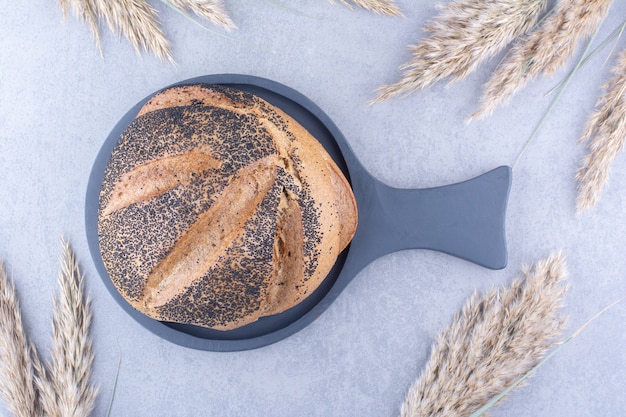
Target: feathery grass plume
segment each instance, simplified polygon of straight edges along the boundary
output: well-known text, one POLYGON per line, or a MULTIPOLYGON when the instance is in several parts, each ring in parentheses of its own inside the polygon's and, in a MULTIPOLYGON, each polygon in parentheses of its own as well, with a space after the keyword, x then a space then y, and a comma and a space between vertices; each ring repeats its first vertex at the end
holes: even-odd
POLYGON ((97 46, 102 56, 102 51, 98 28, 98 19, 106 20, 111 31, 124 35, 131 43, 138 54, 142 48, 155 54, 159 59, 174 62, 171 54, 168 40, 160 29, 155 10, 149 6, 146 0, 59 0, 59 4, 65 16, 70 6, 89 25, 95 38, 97 46))
POLYGON ((59 0, 59 5, 62 11, 64 19, 66 17, 70 6, 78 16, 89 25, 97 47, 102 57, 103 53, 101 44, 97 20, 97 11, 94 3, 90 0, 59 0))
MULTIPOLYGON (((39 357, 33 357, 33 366, 35 373, 35 381, 38 394, 39 403, 38 406, 41 411, 40 414, 42 417, 46 417, 60 414, 57 412, 49 412, 46 410, 53 410, 57 407, 54 402, 55 397, 53 384, 51 382, 48 377, 48 372, 44 363, 39 357)), ((34 344, 32 349, 35 349, 34 344)))
POLYGON ((231 29, 236 27, 224 8, 222 0, 161 0, 175 7, 184 12, 188 10, 193 12, 197 15, 217 25, 222 26, 227 29, 231 29))
POLYGON ((423 373, 410 389, 401 409, 401 417, 458 417, 470 415, 514 383, 523 375, 538 364, 547 351, 556 343, 556 339, 561 335, 564 321, 558 314, 568 287, 562 284, 567 275, 564 257, 559 252, 523 270, 523 276, 515 280, 509 287, 499 290, 492 290, 481 296, 475 294, 454 318, 452 324, 439 335, 423 373))
POLYGON ((592 208, 597 204, 602 190, 608 180, 611 164, 617 154, 624 146, 626 139, 626 49, 619 54, 616 65, 612 68, 613 77, 604 87, 606 92, 597 103, 596 110, 590 117, 580 142, 588 140, 587 147, 588 153, 577 173, 578 188, 577 207, 579 213, 592 208))
MULTIPOLYGON (((89 328, 91 320, 90 302, 84 298, 83 291, 84 280, 72 251, 67 242, 63 241, 63 256, 61 262, 61 270, 59 277, 60 295, 55 299, 53 327, 51 363, 46 376, 43 373, 39 383, 42 407, 47 415, 51 417, 63 417, 67 416, 78 417, 88 416, 92 410, 97 393, 97 389, 89 382, 93 357, 89 328)), ((45 372, 44 367, 40 364, 36 364, 41 372, 45 372)))
POLYGON ((2 262, 0 260, 0 392, 10 412, 17 417, 29 417, 41 415, 38 405, 38 396, 36 386, 33 360, 38 360, 36 351, 29 344, 24 330, 15 289, 6 275, 2 262))
POLYGON ((159 59, 167 60, 173 64, 174 61, 170 51, 169 43, 161 29, 157 20, 157 12, 144 0, 86 0, 93 1, 98 11, 100 16, 106 20, 111 31, 123 34, 131 43, 138 54, 142 48, 155 54, 159 59))
MULTIPOLYGON (((102 56, 102 51, 98 28, 98 19, 105 19, 111 31, 124 35, 131 43, 138 54, 141 49, 154 53, 159 59, 175 63, 171 54, 169 43, 159 25, 156 11, 150 6, 146 0, 59 0, 59 4, 65 17, 70 6, 76 14, 89 24, 101 54, 102 56)), ((191 11, 215 24, 228 29, 236 27, 224 8, 222 0, 161 0, 184 13, 191 11)))
POLYGON ((423 28, 430 35, 420 43, 411 47, 412 58, 400 68, 405 72, 397 83, 378 88, 379 95, 371 102, 377 102, 401 95, 406 95, 417 90, 427 88, 449 76, 453 82, 461 79, 477 68, 480 63, 496 54, 513 40, 530 29, 536 22, 540 14, 545 8, 547 0, 490 0, 486 1, 464 0, 455 0, 448 4, 440 7, 440 14, 423 28))
POLYGON ((496 107, 507 102, 513 95, 541 73, 550 74, 565 65, 576 49, 579 43, 595 33, 606 15, 613 0, 560 0, 553 11, 542 23, 540 27, 530 33, 520 42, 512 48, 506 58, 487 82, 480 107, 468 120, 483 118, 492 114, 496 107))
MULTIPOLYGON (((401 16, 403 15, 400 9, 395 4, 394 0, 340 0, 343 4, 350 8, 352 8, 350 1, 356 5, 379 14, 383 14, 391 16, 401 16)), ((331 4, 335 1, 330 0, 331 4)))
POLYGON ((622 297, 601 310, 580 326, 574 333, 556 347, 537 364, 527 372, 519 379, 499 394, 491 399, 491 400, 482 407, 473 413, 472 413, 470 417, 477 417, 481 415, 497 404, 498 402, 514 389, 524 383, 526 379, 533 375, 536 370, 554 356, 569 343, 573 341, 577 337, 594 321, 604 314, 609 310, 626 299, 626 297, 622 297))

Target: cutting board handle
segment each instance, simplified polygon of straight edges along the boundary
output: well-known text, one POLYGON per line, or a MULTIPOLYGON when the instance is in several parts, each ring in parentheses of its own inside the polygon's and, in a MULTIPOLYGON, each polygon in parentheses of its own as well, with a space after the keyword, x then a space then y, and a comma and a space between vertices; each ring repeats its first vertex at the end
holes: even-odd
POLYGON ((365 226, 356 231, 364 245, 359 249, 364 257, 371 260, 388 253, 406 249, 429 249, 449 254, 491 269, 501 269, 507 266, 507 252, 505 230, 505 221, 506 209, 511 183, 511 167, 502 166, 475 178, 455 184, 425 189, 401 189, 390 187, 376 179, 369 189, 367 203, 370 207, 366 214, 368 218, 358 219, 365 226))

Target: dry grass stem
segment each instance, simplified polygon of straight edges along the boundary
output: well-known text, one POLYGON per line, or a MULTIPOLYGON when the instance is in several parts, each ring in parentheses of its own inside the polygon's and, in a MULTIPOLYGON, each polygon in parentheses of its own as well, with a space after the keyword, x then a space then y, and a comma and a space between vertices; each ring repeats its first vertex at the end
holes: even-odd
POLYGON ((400 68, 405 72, 397 83, 381 87, 378 96, 372 102, 381 101, 418 90, 427 88, 447 77, 455 81, 463 78, 475 69, 480 63, 498 53, 514 39, 529 30, 536 22, 540 14, 546 6, 547 0, 507 0, 493 1, 455 0, 448 4, 440 7, 440 14, 423 29, 430 35, 420 43, 411 48, 412 58, 400 68))
POLYGON ((491 115, 496 108, 505 103, 518 91, 530 81, 542 73, 550 74, 565 65, 576 49, 580 42, 595 33, 609 10, 612 0, 560 0, 553 11, 542 23, 540 27, 528 34, 523 40, 513 47, 503 62, 497 69, 486 85, 480 108, 471 116, 469 120, 482 118, 491 115))
POLYGON ((26 417, 39 416, 38 401, 33 360, 37 356, 36 352, 29 344, 24 330, 15 289, 5 273, 4 267, 0 260, 0 392, 10 412, 17 417, 26 417))
MULTIPOLYGON (((400 9, 396 5, 394 0, 340 0, 343 4, 351 8, 352 7, 352 3, 358 6, 377 13, 392 16, 401 16, 403 15, 400 9)), ((330 0, 332 4, 335 1, 330 0)))
POLYGON ((64 241, 63 246, 64 252, 61 262, 61 270, 59 277, 60 294, 55 301, 53 328, 51 363, 46 379, 49 383, 40 384, 43 410, 51 417, 63 417, 68 416, 77 417, 88 416, 92 410, 97 393, 97 389, 89 383, 93 355, 89 329, 91 318, 91 312, 89 306, 89 301, 84 299, 83 292, 83 277, 68 243, 64 241))
POLYGON ((235 28, 235 25, 225 10, 222 0, 162 0, 183 11, 190 11, 214 24, 221 26, 227 29, 235 28))
POLYGON ((498 291, 493 290, 481 296, 475 294, 454 318, 452 324, 439 335, 425 369, 420 377, 410 389, 401 410, 401 417, 456 417, 467 416, 486 404, 538 364, 562 333, 564 320, 558 315, 568 288, 562 284, 567 275, 564 257, 560 254, 555 254, 529 268, 524 269, 523 276, 517 279, 507 288, 498 291))
POLYGON ((606 91, 597 103, 596 110, 590 117, 585 130, 580 140, 582 142, 588 140, 587 147, 588 153, 577 173, 578 189, 577 205, 579 213, 592 208, 598 203, 601 192, 608 180, 611 164, 618 153, 623 147, 626 140, 626 49, 620 53, 616 65, 611 69, 614 76, 604 87, 606 91))

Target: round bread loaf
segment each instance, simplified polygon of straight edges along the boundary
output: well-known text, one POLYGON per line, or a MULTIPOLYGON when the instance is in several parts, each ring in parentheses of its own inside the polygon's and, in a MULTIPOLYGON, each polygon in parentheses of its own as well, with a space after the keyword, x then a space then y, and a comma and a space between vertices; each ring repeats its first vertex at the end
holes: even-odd
POLYGON ((189 324, 224 330, 233 329, 255 321, 260 317, 279 313, 295 305, 316 289, 335 263, 337 257, 351 240, 357 226, 357 209, 349 183, 324 149, 302 126, 279 109, 251 94, 217 85, 189 85, 166 89, 150 99, 120 137, 107 165, 100 193, 98 231, 102 259, 112 282, 124 298, 136 309, 157 320, 189 324))

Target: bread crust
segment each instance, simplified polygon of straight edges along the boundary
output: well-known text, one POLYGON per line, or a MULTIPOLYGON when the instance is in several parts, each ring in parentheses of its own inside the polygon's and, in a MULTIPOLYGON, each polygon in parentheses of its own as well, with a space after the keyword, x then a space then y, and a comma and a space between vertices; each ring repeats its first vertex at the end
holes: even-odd
POLYGON ((198 84, 166 89, 148 100, 120 139, 107 166, 101 191, 98 228, 103 261, 116 288, 136 309, 156 319, 227 330, 253 322, 260 317, 279 313, 295 305, 315 290, 327 275, 339 254, 349 243, 356 230, 357 210, 349 183, 319 142, 287 114, 256 96, 221 86, 198 84))

